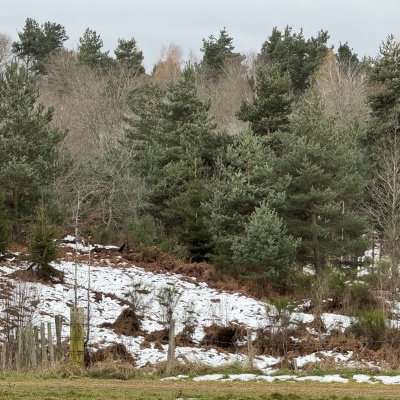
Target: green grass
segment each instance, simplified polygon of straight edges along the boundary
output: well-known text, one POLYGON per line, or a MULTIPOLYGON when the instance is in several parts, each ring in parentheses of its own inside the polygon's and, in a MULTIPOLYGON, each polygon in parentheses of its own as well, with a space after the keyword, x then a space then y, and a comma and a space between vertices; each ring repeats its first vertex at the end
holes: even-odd
MULTIPOLYGON (((243 382, 239 381, 229 382, 194 382, 190 380, 174 381, 162 381, 156 376, 147 377, 141 375, 133 379, 107 379, 103 376, 94 378, 82 377, 71 375, 67 378, 55 378, 37 373, 29 373, 25 374, 16 374, 2 375, 0 381, 0 400, 20 399, 63 400, 69 399, 80 400, 111 400, 115 399, 144 400, 165 400, 188 399, 211 400, 228 400, 232 399, 241 400, 382 400, 398 398, 398 385, 384 385, 379 382, 375 385, 351 382, 347 383, 334 383, 279 381, 271 383, 261 381, 243 382)), ((357 373, 363 373, 367 371, 349 370, 342 370, 339 375, 350 378, 357 373)), ((244 372, 234 365, 220 373, 231 374, 244 372)), ((308 373, 295 375, 312 375, 308 373)))
POLYGON ((205 383, 201 385, 193 383, 193 388, 188 382, 183 386, 176 382, 167 384, 153 381, 127 382, 123 384, 119 381, 112 380, 108 382, 84 379, 75 380, 31 381, 28 385, 10 381, 7 385, 1 384, 0 389, 0 399, 5 400, 29 399, 54 400, 90 400, 111 400, 115 399, 128 400, 165 400, 188 399, 211 400, 228 400, 232 399, 239 400, 378 400, 393 399, 398 397, 396 389, 392 388, 393 393, 382 393, 373 394, 374 388, 370 386, 369 393, 359 393, 360 385, 351 385, 345 393, 337 393, 337 386, 328 384, 322 385, 299 383, 289 385, 261 383, 252 385, 243 382, 219 383, 205 383), (306 393, 308 388, 311 393, 306 393))
MULTIPOLYGON (((382 400, 398 398, 398 385, 383 385, 380 381, 375 385, 353 382, 352 378, 355 374, 380 375, 400 375, 400 371, 382 371, 362 369, 348 369, 332 370, 320 368, 297 373, 291 370, 281 369, 276 375, 292 375, 299 376, 339 374, 341 377, 349 379, 350 383, 334 383, 279 381, 271 383, 260 381, 243 382, 239 381, 229 382, 194 382, 190 379, 175 381, 161 381, 162 373, 155 373, 149 375, 125 364, 105 363, 89 370, 77 368, 68 364, 46 371, 11 373, 0 374, 0 400, 22 399, 61 400, 67 399, 86 400, 94 399, 99 400, 127 399, 156 400, 196 399, 203 400, 299 400, 382 400)), ((187 371, 176 370, 174 375, 183 373, 191 377, 201 375, 219 373, 223 375, 249 373, 259 374, 259 371, 246 369, 240 363, 214 368, 194 364, 186 365, 187 371)))

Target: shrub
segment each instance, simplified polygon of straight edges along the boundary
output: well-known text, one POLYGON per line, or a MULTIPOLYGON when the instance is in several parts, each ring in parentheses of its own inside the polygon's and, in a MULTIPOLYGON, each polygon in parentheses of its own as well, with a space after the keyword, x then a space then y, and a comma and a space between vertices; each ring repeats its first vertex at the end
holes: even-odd
POLYGON ((174 312, 183 293, 177 288, 168 286, 164 286, 166 287, 161 288, 156 295, 158 301, 161 309, 161 319, 167 330, 173 317, 174 312))
POLYGON ((294 344, 293 337, 299 332, 300 326, 298 322, 292 320, 292 316, 295 306, 291 300, 285 296, 278 296, 273 300, 271 305, 267 304, 265 306, 265 314, 266 326, 259 330, 255 344, 255 346, 260 354, 264 354, 266 353, 278 356, 282 356, 286 355, 290 347, 294 344))
POLYGON ((210 346, 214 346, 223 349, 227 349, 234 350, 238 347, 237 342, 242 341, 245 335, 245 329, 242 327, 234 324, 230 324, 226 326, 222 326, 215 324, 205 328, 205 335, 201 342, 202 345, 210 346))
POLYGON ((374 293, 370 286, 366 284, 362 283, 356 283, 346 287, 343 303, 344 303, 344 308, 348 310, 347 314, 356 315, 358 311, 367 310, 373 310, 378 306, 378 302, 374 293))
POLYGON ((356 321, 350 326, 349 331, 358 338, 365 339, 367 347, 376 350, 380 348, 383 344, 386 331, 385 319, 383 315, 379 312, 375 310, 363 310, 359 312, 359 313, 356 321))
POLYGON ((314 279, 313 275, 306 273, 302 271, 295 270, 290 273, 287 278, 286 285, 287 289, 292 293, 293 297, 298 298, 303 298, 309 295, 312 289, 312 283, 314 279))
POLYGON ((149 304, 153 299, 146 296, 151 293, 150 287, 144 283, 139 281, 133 281, 131 286, 131 290, 124 295, 129 299, 130 305, 130 309, 140 316, 144 315, 148 309, 150 304, 149 304))
POLYGON ((124 227, 124 233, 129 242, 134 246, 150 247, 151 246, 161 246, 167 239, 164 233, 164 229, 162 225, 151 217, 147 216, 141 219, 136 221, 128 220, 124 227))

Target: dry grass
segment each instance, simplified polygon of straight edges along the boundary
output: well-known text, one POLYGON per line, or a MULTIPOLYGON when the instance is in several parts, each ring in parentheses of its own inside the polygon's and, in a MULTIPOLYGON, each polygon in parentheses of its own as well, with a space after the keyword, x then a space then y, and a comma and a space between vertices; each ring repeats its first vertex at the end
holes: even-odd
POLYGON ((30 399, 62 400, 66 399, 105 400, 115 399, 128 400, 192 399, 213 400, 243 399, 250 400, 382 400, 398 398, 398 387, 394 385, 387 385, 379 384, 375 385, 350 383, 349 384, 331 383, 327 384, 311 382, 279 382, 275 383, 257 382, 209 382, 142 380, 103 380, 83 378, 65 379, 23 379, 19 378, 11 378, 4 381, 0 380, 0 398, 5 400, 30 399))

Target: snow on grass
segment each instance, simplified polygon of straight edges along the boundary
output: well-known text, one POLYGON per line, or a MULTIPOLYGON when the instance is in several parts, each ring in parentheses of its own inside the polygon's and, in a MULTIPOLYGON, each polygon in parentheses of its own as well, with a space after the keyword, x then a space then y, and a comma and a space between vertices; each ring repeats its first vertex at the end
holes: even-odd
MULTIPOLYGON (((264 302, 236 293, 230 293, 213 289, 203 282, 185 279, 180 275, 169 273, 154 273, 126 262, 122 257, 115 257, 113 262, 106 256, 94 259, 91 266, 83 262, 62 261, 54 266, 65 273, 65 283, 61 284, 46 285, 39 283, 25 283, 38 292, 40 301, 36 308, 33 319, 34 324, 53 321, 55 315, 63 315, 63 338, 68 340, 70 307, 74 305, 76 296, 78 305, 87 309, 88 301, 89 273, 90 275, 89 308, 90 323, 89 346, 100 348, 115 343, 122 343, 133 356, 138 368, 164 362, 167 357, 167 346, 153 343, 144 345, 145 338, 141 336, 135 337, 116 334, 111 328, 102 327, 104 323, 113 324, 126 306, 123 301, 130 300, 129 294, 133 289, 133 283, 139 283, 141 288, 147 288, 141 299, 143 305, 142 331, 150 333, 163 329, 163 311, 157 296, 166 286, 182 293, 173 315, 176 320, 176 334, 183 330, 189 314, 195 325, 193 340, 198 344, 203 338, 205 333, 204 329, 213 324, 225 325, 234 324, 255 330, 271 325, 271 310, 269 316, 264 302)), ((195 378, 195 380, 247 380, 260 379, 268 381, 285 380, 309 380, 327 382, 346 382, 350 381, 337 375, 315 376, 303 376, 289 375, 271 376, 281 358, 266 355, 254 357, 254 367, 264 375, 246 374, 229 375, 215 374, 195 378)), ((211 348, 177 346, 175 353, 176 359, 183 362, 187 361, 217 367, 234 363, 247 364, 247 354, 236 354, 211 348)), ((319 362, 326 357, 352 367, 352 352, 339 353, 331 351, 322 351, 296 358, 297 367, 301 369, 305 364, 319 362)), ((320 317, 326 329, 343 331, 352 324, 353 318, 324 312, 320 317)), ((0 278, 16 285, 23 284, 8 275, 19 269, 27 268, 28 264, 21 262, 17 265, 14 257, 0 263, 0 278)), ((358 374, 352 378, 357 382, 396 384, 400 383, 400 376, 383 377, 358 374)), ((299 322, 307 324, 314 320, 313 314, 295 312, 290 315, 293 325, 299 322)), ((70 250, 82 253, 89 251, 88 246, 69 243, 70 250)), ((174 379, 186 379, 186 376, 179 376, 174 379)))

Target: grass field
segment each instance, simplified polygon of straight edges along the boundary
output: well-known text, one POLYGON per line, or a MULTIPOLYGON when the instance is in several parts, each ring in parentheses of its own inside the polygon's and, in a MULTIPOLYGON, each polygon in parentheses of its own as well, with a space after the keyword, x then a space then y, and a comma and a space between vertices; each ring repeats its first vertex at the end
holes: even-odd
POLYGON ((327 384, 311 382, 304 383, 296 382, 279 382, 275 383, 259 382, 203 382, 181 381, 139 380, 102 380, 81 378, 63 379, 5 378, 0 381, 0 399, 4 400, 25 399, 45 400, 84 399, 108 400, 117 399, 155 399, 162 400, 177 399, 228 400, 232 399, 239 400, 317 400, 321 399, 344 400, 373 400, 396 399, 400 398, 400 388, 395 385, 349 383, 349 384, 331 383, 327 384))

